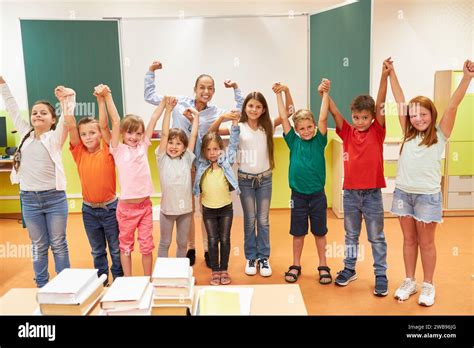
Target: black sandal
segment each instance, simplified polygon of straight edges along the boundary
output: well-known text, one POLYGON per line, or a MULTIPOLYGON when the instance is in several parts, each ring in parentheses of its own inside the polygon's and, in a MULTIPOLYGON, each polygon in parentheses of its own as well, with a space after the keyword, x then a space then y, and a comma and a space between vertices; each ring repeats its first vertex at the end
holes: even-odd
POLYGON ((291 265, 293 266, 290 266, 288 271, 286 272, 285 273, 285 281, 289 283, 295 283, 300 275, 301 275, 301 266, 291 265), (297 274, 289 272, 292 270, 297 270, 297 274), (288 280, 287 277, 291 277, 292 279, 293 280, 288 280))
POLYGON ((332 277, 330 273, 330 268, 326 266, 319 266, 317 269, 319 273, 319 283, 323 285, 326 285, 332 283, 332 277), (330 279, 329 281, 325 282, 321 281, 324 279, 330 279), (324 274, 321 274, 321 271, 325 271, 328 273, 324 274))

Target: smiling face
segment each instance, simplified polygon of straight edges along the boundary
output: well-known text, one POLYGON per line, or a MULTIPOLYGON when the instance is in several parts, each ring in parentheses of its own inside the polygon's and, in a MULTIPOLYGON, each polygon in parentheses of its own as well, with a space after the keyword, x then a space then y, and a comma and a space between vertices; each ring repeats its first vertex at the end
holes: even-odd
POLYGON ((411 124, 417 131, 422 132, 426 131, 430 126, 432 121, 432 116, 430 110, 420 105, 416 105, 416 107, 410 108, 409 112, 410 116, 410 122, 411 124))
POLYGON ((197 80, 194 88, 195 96, 196 101, 201 103, 206 104, 211 101, 212 98, 215 92, 214 81, 210 76, 206 75, 201 75, 197 80))
POLYGON ((312 139, 315 133, 316 128, 315 125, 314 120, 308 119, 304 119, 297 121, 295 124, 295 130, 298 135, 304 140, 308 140, 312 139))
POLYGON ((179 157, 185 152, 186 148, 185 144, 178 138, 180 137, 175 137, 173 138, 168 140, 166 151, 167 155, 172 158, 176 158, 179 157))
POLYGON ((131 147, 135 147, 139 144, 143 137, 144 131, 142 127, 138 127, 140 128, 135 131, 127 130, 127 131, 123 133, 123 143, 131 147))
POLYGON ((363 110, 359 111, 357 110, 352 110, 352 121, 354 128, 360 132, 363 132, 367 130, 370 126, 374 117, 371 111, 367 110, 363 110))
POLYGON ((263 104, 259 101, 255 99, 251 98, 246 104, 244 104, 245 115, 246 114, 249 120, 258 120, 263 113, 265 112, 265 108, 263 104))
POLYGON ((101 137, 101 133, 97 122, 91 122, 80 125, 78 129, 80 137, 83 144, 89 152, 95 152, 100 146, 101 137))
POLYGON ((56 117, 54 113, 54 110, 51 105, 41 102, 34 105, 32 109, 31 116, 31 123, 34 129, 42 132, 49 131, 53 126, 56 122, 56 117))

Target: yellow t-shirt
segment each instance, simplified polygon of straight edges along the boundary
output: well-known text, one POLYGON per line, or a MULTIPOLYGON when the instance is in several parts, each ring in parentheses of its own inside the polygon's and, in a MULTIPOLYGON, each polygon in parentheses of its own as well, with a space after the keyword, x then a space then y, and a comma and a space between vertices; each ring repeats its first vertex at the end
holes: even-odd
POLYGON ((229 187, 229 183, 225 176, 224 172, 222 168, 212 170, 211 166, 203 175, 201 180, 201 184, 202 204, 206 207, 215 209, 223 207, 231 203, 232 202, 229 187))

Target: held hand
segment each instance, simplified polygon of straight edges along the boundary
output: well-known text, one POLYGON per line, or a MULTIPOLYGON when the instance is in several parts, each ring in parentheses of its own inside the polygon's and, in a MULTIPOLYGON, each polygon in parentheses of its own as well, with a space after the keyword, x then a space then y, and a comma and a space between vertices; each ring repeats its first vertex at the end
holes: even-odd
POLYGON ((172 96, 167 96, 166 99, 166 103, 165 110, 169 112, 171 112, 177 104, 177 98, 172 96))
POLYGON ((224 84, 225 88, 234 88, 234 89, 238 88, 238 86, 237 82, 233 80, 228 79, 224 81, 224 84))
POLYGON ((272 89, 275 92, 273 93, 278 93, 276 94, 283 92, 287 93, 289 90, 288 86, 280 83, 281 82, 278 82, 273 84, 272 89))
POLYGON ((110 89, 107 85, 101 84, 100 84, 94 88, 94 92, 93 95, 97 97, 105 97, 110 94, 111 94, 111 90, 110 89))
POLYGON ((62 86, 57 86, 54 91, 56 97, 59 101, 63 101, 67 99, 67 97, 71 96, 75 96, 75 92, 73 89, 62 86))
POLYGON ((330 80, 323 78, 318 86, 318 93, 322 96, 324 92, 329 93, 330 87, 330 80))
POLYGON ((199 117, 199 110, 198 112, 195 108, 189 107, 184 110, 183 115, 192 123, 194 118, 197 117, 199 117))
POLYGON ((382 70, 382 76, 384 77, 388 77, 390 73, 393 69, 393 62, 391 58, 392 57, 389 57, 383 61, 382 70))
POLYGON ((149 68, 149 72, 150 71, 154 72, 155 70, 162 69, 162 63, 159 61, 153 61, 149 68))
POLYGON ((466 60, 463 66, 463 72, 465 77, 474 78, 474 62, 470 61, 471 60, 466 60))

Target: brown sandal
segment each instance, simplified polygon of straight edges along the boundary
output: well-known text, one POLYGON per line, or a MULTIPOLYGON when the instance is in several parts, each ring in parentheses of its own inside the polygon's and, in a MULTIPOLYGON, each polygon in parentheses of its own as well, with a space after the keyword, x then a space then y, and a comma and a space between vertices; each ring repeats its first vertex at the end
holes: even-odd
POLYGON ((219 272, 212 272, 210 283, 210 284, 215 286, 220 285, 221 281, 221 273, 219 272))
POLYGON ((220 277, 220 284, 225 285, 227 285, 231 283, 231 279, 228 272, 226 271, 222 271, 220 277))

